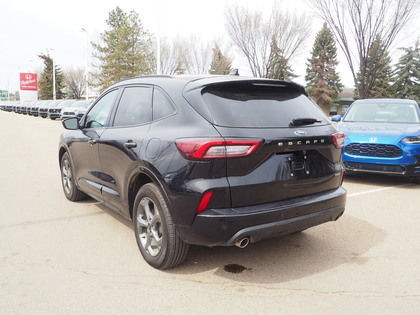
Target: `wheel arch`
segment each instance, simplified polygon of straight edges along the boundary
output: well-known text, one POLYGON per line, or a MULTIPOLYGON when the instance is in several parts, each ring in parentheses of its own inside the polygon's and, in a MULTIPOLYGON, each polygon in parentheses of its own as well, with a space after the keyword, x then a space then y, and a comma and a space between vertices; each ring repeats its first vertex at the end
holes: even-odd
POLYGON ((66 152, 68 152, 67 148, 63 145, 61 145, 59 149, 59 164, 61 168, 61 160, 63 156, 66 152))
POLYGON ((133 215, 134 201, 136 196, 138 192, 144 185, 148 183, 152 183, 156 185, 161 191, 169 207, 169 201, 168 197, 167 192, 161 180, 150 170, 144 167, 140 167, 136 173, 132 174, 128 183, 127 192, 128 196, 127 197, 129 208, 129 215, 131 219, 133 219, 133 215))

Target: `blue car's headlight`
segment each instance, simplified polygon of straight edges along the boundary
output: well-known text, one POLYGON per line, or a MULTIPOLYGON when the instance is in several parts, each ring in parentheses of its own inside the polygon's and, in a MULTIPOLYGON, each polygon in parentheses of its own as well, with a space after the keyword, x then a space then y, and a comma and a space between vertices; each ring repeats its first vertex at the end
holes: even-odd
POLYGON ((412 137, 407 137, 402 140, 403 143, 408 144, 420 144, 420 136, 414 136, 412 137))

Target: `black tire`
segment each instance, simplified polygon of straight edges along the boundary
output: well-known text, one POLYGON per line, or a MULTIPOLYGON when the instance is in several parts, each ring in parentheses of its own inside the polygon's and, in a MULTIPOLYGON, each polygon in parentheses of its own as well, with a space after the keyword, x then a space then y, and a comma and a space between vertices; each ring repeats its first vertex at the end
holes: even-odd
POLYGON ((52 117, 49 118, 52 120, 56 120, 56 118, 52 117))
POLYGON ((162 270, 172 268, 182 263, 188 255, 189 245, 184 242, 179 236, 177 232, 165 200, 159 188, 155 184, 149 183, 143 186, 138 192, 135 199, 133 207, 133 219, 135 236, 141 254, 148 264, 155 268, 162 270), (148 205, 149 213, 154 215, 150 218, 146 213, 146 202, 148 205), (159 241, 155 240, 159 237, 159 241), (153 241, 155 245, 151 245, 153 241))
POLYGON ((88 197, 84 193, 79 190, 75 184, 74 178, 73 173, 74 175, 74 169, 71 162, 68 152, 65 152, 62 157, 60 163, 61 176, 61 180, 63 188, 64 193, 67 199, 71 201, 80 201, 85 199, 88 197))

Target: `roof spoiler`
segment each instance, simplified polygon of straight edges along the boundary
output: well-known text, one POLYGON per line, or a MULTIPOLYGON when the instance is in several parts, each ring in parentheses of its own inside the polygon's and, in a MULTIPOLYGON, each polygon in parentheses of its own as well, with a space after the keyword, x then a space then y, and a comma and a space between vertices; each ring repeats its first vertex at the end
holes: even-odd
POLYGON ((202 89, 208 87, 225 86, 237 84, 247 84, 271 86, 290 88, 303 94, 307 96, 305 88, 301 85, 293 82, 287 81, 269 79, 257 78, 249 78, 234 76, 227 76, 220 80, 198 80, 189 82, 185 87, 184 93, 188 93, 190 91, 198 89, 202 89))

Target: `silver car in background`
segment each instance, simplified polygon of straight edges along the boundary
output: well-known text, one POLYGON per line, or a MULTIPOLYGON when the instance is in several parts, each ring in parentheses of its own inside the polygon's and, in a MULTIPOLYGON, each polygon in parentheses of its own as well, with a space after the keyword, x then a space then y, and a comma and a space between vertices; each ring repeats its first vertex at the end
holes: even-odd
POLYGON ((43 118, 49 117, 48 116, 48 110, 50 106, 53 106, 60 103, 62 101, 60 100, 54 100, 56 101, 50 100, 45 100, 47 101, 42 101, 42 102, 39 107, 39 116, 43 118))
POLYGON ((79 100, 69 106, 63 108, 61 112, 61 119, 69 118, 73 117, 82 118, 85 113, 93 101, 87 100, 79 100))
POLYGON ((61 118, 62 109, 65 107, 69 106, 76 102, 76 100, 72 99, 68 100, 62 100, 58 103, 53 105, 48 108, 48 117, 53 120, 58 119, 56 118, 61 118))

